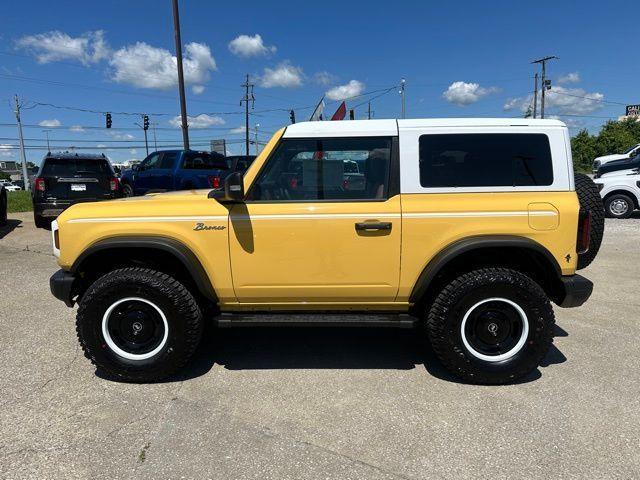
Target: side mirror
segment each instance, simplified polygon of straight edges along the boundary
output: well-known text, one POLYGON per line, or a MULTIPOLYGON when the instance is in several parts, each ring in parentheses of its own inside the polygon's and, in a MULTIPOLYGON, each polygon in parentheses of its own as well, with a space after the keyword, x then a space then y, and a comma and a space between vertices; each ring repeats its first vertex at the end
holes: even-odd
POLYGON ((135 164, 131 167, 132 171, 134 171, 135 172, 139 170, 139 164, 135 164))
POLYGON ((213 190, 208 193, 208 198, 213 198, 217 200, 221 203, 241 203, 244 199, 244 188, 243 175, 239 172, 234 172, 225 178, 224 183, 224 190, 213 190))

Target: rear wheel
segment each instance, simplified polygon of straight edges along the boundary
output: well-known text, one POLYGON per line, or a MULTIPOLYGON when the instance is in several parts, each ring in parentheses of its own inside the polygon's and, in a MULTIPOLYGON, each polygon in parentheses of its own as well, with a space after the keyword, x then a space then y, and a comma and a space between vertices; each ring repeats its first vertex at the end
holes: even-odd
POLYGON ((619 218, 621 219, 628 218, 632 215, 634 208, 634 202, 629 196, 622 194, 615 194, 608 197, 605 201, 605 211, 607 215, 612 218, 619 218))
POLYGON ((76 324, 77 334, 85 354, 99 370, 116 379, 134 382, 151 382, 161 380, 175 373, 189 361, 201 339, 203 327, 201 311, 192 294, 178 281, 166 274, 146 268, 124 268, 107 273, 91 285, 80 301, 76 324))
POLYGON ((463 274, 451 282, 439 293, 429 311, 426 324, 428 337, 436 354, 450 372, 466 381, 482 384, 501 384, 511 382, 533 371, 539 364, 551 346, 554 321, 554 315, 549 300, 540 286, 528 277, 518 272, 502 268, 486 268, 463 274))
POLYGON ((133 188, 132 188, 130 184, 126 183, 123 183, 122 188, 123 196, 126 197, 130 197, 134 196, 133 188))
POLYGON ((595 258, 602 242, 604 231, 604 220, 605 214, 602 200, 598 188, 591 178, 584 174, 579 173, 575 173, 575 188, 579 201, 581 210, 589 210, 591 216, 589 249, 585 252, 578 255, 578 263, 577 268, 582 269, 588 266, 595 258))
POLYGON ((51 221, 47 218, 43 217, 40 215, 34 213, 34 221, 36 228, 50 229, 51 227, 51 221))

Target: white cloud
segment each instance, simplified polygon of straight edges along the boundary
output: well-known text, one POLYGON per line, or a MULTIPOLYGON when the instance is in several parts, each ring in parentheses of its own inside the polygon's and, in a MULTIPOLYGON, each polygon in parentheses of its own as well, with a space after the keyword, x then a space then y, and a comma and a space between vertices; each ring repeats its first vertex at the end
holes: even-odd
POLYGON ((251 36, 242 34, 232 40, 228 45, 229 50, 235 55, 243 57, 259 56, 271 53, 275 53, 277 49, 275 46, 266 46, 263 41, 262 36, 258 34, 251 36))
POLYGON ((566 75, 560 77, 557 82, 560 84, 579 83, 580 81, 580 77, 579 72, 573 72, 566 75))
POLYGON ((57 119, 47 119, 42 121, 37 125, 44 127, 57 127, 61 126, 61 122, 57 119))
POLYGON ((245 126, 240 126, 229 130, 229 133, 232 134, 236 134, 245 133, 246 129, 245 126))
POLYGON ((347 84, 334 87, 330 89, 326 92, 326 97, 330 100, 343 100, 360 95, 365 90, 365 84, 357 80, 350 80, 347 84))
POLYGON ((104 38, 104 33, 101 29, 96 31, 87 32, 77 37, 72 37, 65 33, 58 31, 52 31, 44 33, 24 36, 16 41, 16 46, 32 53, 38 62, 43 64, 63 60, 75 60, 85 65, 95 63, 108 57, 110 50, 108 45, 104 38))
MULTIPOLYGON (((602 107, 602 102, 604 95, 598 92, 588 92, 580 88, 568 88, 560 86, 554 86, 546 92, 545 109, 561 115, 584 115, 592 113, 602 107)), ((513 98, 507 101, 503 107, 505 111, 517 109, 524 113, 533 102, 533 94, 526 97, 513 98)), ((541 96, 539 93, 538 100, 539 105, 541 100, 541 96)))
POLYGON ((337 80, 336 76, 326 71, 323 71, 315 73, 313 78, 316 83, 320 85, 326 86, 336 81, 337 80))
POLYGON ((137 150, 135 149, 130 149, 129 152, 132 155, 137 155, 137 150))
POLYGON ((265 88, 271 88, 275 87, 290 88, 302 86, 304 74, 301 68, 291 65, 288 61, 284 61, 274 68, 265 67, 263 75, 260 80, 261 86, 265 88))
MULTIPOLYGON (((116 82, 125 83, 142 88, 167 89, 177 84, 177 60, 168 50, 151 46, 143 42, 138 42, 133 45, 127 46, 115 51, 109 63, 114 69, 113 78, 116 82)), ((208 45, 193 42, 185 45, 185 55, 183 61, 183 65, 185 82, 200 85, 208 80, 211 71, 217 70, 216 62, 208 45)))
MULTIPOLYGON (((226 123, 224 119, 218 116, 212 116, 205 114, 201 114, 194 117, 190 116, 187 117, 188 127, 194 129, 202 129, 216 125, 222 125, 226 123)), ((169 124, 177 128, 181 128, 181 116, 176 116, 170 120, 169 119, 169 124)))
POLYGON ((7 158, 11 158, 14 156, 15 148, 8 144, 0 144, 0 156, 3 157, 7 158))
POLYGON ((69 128, 69 131, 74 132, 84 132, 85 130, 82 126, 78 125, 74 125, 69 128))
POLYGON ((98 148, 102 149, 107 148, 107 145, 103 144, 98 144, 97 143, 96 148, 98 148))
POLYGON ((193 94, 195 95, 199 95, 203 93, 205 89, 206 88, 202 85, 193 85, 191 88, 193 94))
POLYGON ((118 132, 120 131, 114 130, 108 130, 107 133, 108 135, 117 140, 131 140, 135 139, 135 136, 128 133, 118 132))
POLYGON ((498 91, 497 87, 482 87, 477 83, 470 83, 462 81, 457 81, 452 83, 442 95, 447 101, 459 106, 465 106, 476 102, 485 96, 498 91))

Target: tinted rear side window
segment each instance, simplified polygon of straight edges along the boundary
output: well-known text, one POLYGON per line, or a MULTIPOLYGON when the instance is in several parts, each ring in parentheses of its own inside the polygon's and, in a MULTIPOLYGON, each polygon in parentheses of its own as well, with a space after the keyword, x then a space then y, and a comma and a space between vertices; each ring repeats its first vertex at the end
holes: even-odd
POLYGON ((106 159, 93 159, 71 158, 54 159, 50 158, 45 160, 42 172, 42 175, 53 176, 61 176, 79 174, 111 174, 113 170, 106 159))
POLYGON ((538 186, 551 185, 553 181, 552 160, 548 136, 542 134, 436 134, 420 136, 419 141, 420 182, 422 187, 475 187, 508 186, 538 186))

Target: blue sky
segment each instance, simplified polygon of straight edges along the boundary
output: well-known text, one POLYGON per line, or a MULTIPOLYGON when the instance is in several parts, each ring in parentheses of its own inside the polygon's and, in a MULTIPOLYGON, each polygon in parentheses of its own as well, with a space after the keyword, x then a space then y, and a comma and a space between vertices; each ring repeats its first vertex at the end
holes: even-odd
MULTIPOLYGON (((583 126, 595 132, 605 120, 624 114, 624 103, 640 103, 637 69, 638 51, 637 21, 640 16, 640 2, 521 2, 517 1, 397 2, 276 2, 220 2, 185 0, 181 2, 182 39, 185 49, 189 115, 205 115, 190 121, 193 148, 203 148, 214 138, 229 138, 232 153, 240 153, 244 120, 239 103, 244 74, 250 74, 255 86, 255 108, 250 125, 259 124, 259 140, 266 141, 270 133, 289 123, 288 109, 295 108, 298 121, 306 119, 322 95, 327 94, 326 114, 332 114, 343 97, 360 96, 346 100, 349 108, 356 107, 356 118, 364 118, 369 98, 376 118, 392 118, 400 116, 400 98, 395 87, 406 77, 407 117, 522 116, 530 100, 536 68, 529 61, 553 53, 561 58, 550 63, 547 71, 554 85, 546 112, 567 121, 574 132, 583 126)), ((170 0, 102 1, 55 1, 32 0, 7 4, 0 39, 0 160, 17 158, 15 125, 9 101, 15 92, 26 102, 23 119, 27 147, 45 146, 43 130, 49 127, 52 146, 81 146, 104 152, 115 161, 144 157, 143 134, 134 124, 140 117, 113 113, 113 129, 106 132, 102 114, 39 105, 46 104, 92 110, 151 114, 159 146, 179 145, 181 136, 173 118, 179 111, 172 60, 174 49, 170 0)), ((45 150, 28 150, 28 160, 39 162, 45 150)))

